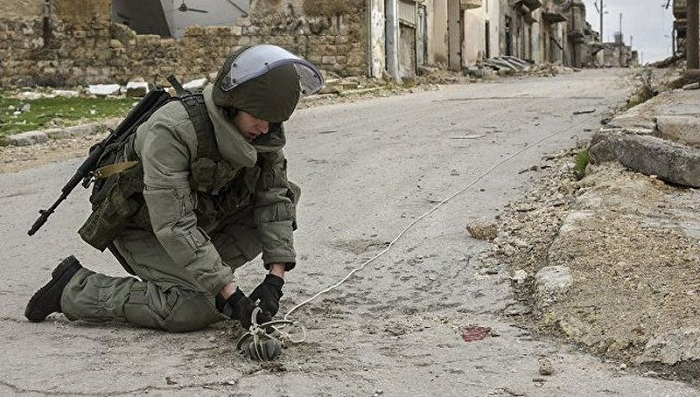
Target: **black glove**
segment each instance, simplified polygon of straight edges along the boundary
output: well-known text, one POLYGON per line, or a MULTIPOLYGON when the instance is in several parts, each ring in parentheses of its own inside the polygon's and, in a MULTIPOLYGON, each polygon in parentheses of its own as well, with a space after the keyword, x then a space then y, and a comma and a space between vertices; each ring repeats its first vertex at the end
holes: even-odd
MULTIPOLYGON (((237 288, 235 292, 227 299, 225 299, 218 294, 216 298, 216 307, 220 312, 234 320, 238 320, 240 323, 246 330, 250 328, 251 324, 251 317, 253 312, 256 307, 255 303, 249 298, 244 295, 241 290, 237 288)), ((257 314, 256 319, 257 323, 260 324, 271 321, 271 316, 267 314, 263 310, 257 314)))
POLYGON ((250 295, 250 299, 254 302, 259 301, 258 305, 262 310, 264 312, 271 317, 274 317, 277 313, 279 309, 279 299, 283 296, 282 287, 284 284, 284 280, 280 277, 276 276, 272 274, 268 274, 260 285, 258 285, 250 295))

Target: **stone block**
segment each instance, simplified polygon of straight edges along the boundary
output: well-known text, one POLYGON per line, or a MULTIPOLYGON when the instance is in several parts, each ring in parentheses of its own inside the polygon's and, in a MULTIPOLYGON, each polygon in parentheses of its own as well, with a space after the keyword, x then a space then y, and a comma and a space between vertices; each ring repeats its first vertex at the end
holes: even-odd
POLYGON ((590 154, 591 162, 596 163, 607 161, 616 161, 629 168, 647 175, 654 175, 667 182, 696 188, 700 187, 700 150, 691 147, 652 136, 632 134, 618 131, 619 132, 600 132, 595 134, 591 141, 590 154))
POLYGON ((141 97, 145 96, 149 89, 149 84, 146 82, 140 81, 129 81, 126 85, 126 97, 141 97))
POLYGON ((187 90, 198 90, 204 88, 205 84, 206 84, 207 80, 206 78, 200 78, 202 79, 197 79, 186 82, 183 84, 183 88, 187 90))
POLYGON ((160 36, 156 35, 139 35, 137 36, 136 37, 136 42, 138 46, 155 46, 159 44, 161 40, 160 36))
POLYGON ((187 27, 185 31, 185 36, 194 37, 201 36, 205 34, 205 30, 203 27, 196 25, 192 25, 188 27, 187 27))
MULTIPOLYGON (((114 95, 118 95, 120 92, 120 84, 97 84, 95 85, 88 85, 88 92, 93 95, 101 96, 114 95)), ((95 72, 96 74, 100 74, 96 71, 95 72)))
POLYGON ((549 266, 541 269, 535 275, 535 294, 537 301, 536 305, 540 311, 549 306, 560 299, 568 290, 573 284, 573 278, 569 268, 564 266, 549 266))
POLYGON ((696 148, 700 148, 700 134, 697 133, 700 131, 700 118, 693 116, 675 116, 668 115, 664 116, 658 116, 656 120, 656 133, 659 137, 672 140, 696 148))
POLYGON ((48 135, 43 131, 29 131, 5 137, 3 140, 3 142, 9 145, 18 146, 29 146, 34 144, 48 141, 49 139, 48 135))

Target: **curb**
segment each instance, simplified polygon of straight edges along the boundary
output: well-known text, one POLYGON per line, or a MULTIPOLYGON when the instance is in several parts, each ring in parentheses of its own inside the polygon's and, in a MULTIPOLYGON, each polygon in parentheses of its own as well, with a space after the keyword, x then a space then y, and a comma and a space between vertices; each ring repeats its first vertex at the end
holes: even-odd
MULTIPOLYGON (((58 139, 93 135, 105 132, 110 129, 115 129, 126 116, 119 117, 67 127, 62 127, 39 130, 28 131, 3 137, 0 137, 0 144, 10 146, 29 146, 46 142, 53 139, 58 139)), ((322 94, 301 98, 300 102, 308 106, 324 100, 341 97, 353 94, 360 95, 380 91, 384 87, 371 87, 373 88, 350 90, 342 93, 322 94)))
POLYGON ((7 145, 12 146, 28 146, 41 143, 46 142, 52 139, 58 139, 98 134, 117 127, 119 123, 123 118, 113 118, 74 126, 30 131, 25 132, 8 136, 3 138, 2 142, 7 145))

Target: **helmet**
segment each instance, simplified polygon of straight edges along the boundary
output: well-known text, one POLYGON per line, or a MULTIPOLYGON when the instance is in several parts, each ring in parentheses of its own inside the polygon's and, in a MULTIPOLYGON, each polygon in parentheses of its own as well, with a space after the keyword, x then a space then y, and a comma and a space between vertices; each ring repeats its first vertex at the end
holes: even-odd
POLYGON ((216 78, 212 92, 213 102, 219 106, 241 110, 263 120, 273 123, 285 122, 292 114, 301 96, 313 94, 323 87, 324 81, 320 72, 314 65, 278 46, 265 44, 243 48, 227 58, 216 78))

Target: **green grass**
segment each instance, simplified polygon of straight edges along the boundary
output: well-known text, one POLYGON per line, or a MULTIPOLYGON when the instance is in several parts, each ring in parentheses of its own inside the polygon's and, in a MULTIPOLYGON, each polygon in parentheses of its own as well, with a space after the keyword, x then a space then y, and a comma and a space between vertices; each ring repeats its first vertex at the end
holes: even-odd
POLYGON ((653 90, 646 86, 644 86, 637 91, 633 96, 634 100, 629 101, 623 109, 628 110, 640 104, 645 102, 654 97, 655 94, 653 90))
POLYGON ((576 155, 575 160, 573 171, 574 175, 577 180, 580 180, 584 178, 586 174, 586 169, 588 165, 590 160, 589 155, 589 149, 587 148, 580 152, 576 155))
POLYGON ((12 98, 10 93, 6 91, 0 91, 0 137, 11 135, 26 131, 74 125, 90 121, 121 116, 125 116, 138 99, 134 98, 88 98, 84 97, 68 98, 63 97, 45 98, 29 100, 12 98), (25 104, 29 105, 29 111, 18 114, 14 114, 22 109, 25 104))
POLYGON ((637 73, 634 80, 636 87, 635 91, 624 108, 624 110, 628 110, 638 105, 647 101, 657 95, 656 89, 654 88, 655 84, 651 70, 645 69, 642 71, 637 73))

